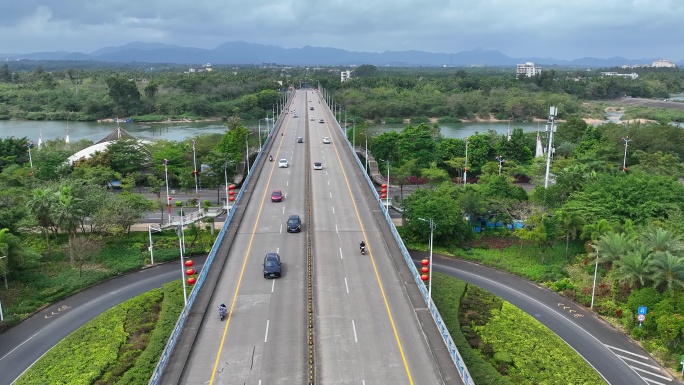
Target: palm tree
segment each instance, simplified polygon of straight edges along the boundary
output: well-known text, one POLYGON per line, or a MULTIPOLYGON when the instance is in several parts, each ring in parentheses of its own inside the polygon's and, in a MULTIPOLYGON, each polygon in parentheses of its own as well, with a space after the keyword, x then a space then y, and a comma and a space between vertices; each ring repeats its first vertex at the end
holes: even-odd
POLYGON ((54 224, 51 217, 52 211, 51 209, 56 200, 55 196, 52 190, 46 188, 44 189, 35 189, 31 198, 28 203, 28 209, 36 218, 41 226, 46 240, 47 254, 51 255, 51 247, 49 230, 54 224))
POLYGON ((684 245, 679 237, 670 231, 660 228, 649 228, 642 236, 643 242, 649 246, 653 252, 663 252, 668 251, 674 255, 681 255, 682 251, 684 251, 684 245))
POLYGON ((668 251, 651 253, 649 268, 653 282, 653 286, 657 288, 665 286, 671 293, 674 289, 675 284, 684 287, 684 258, 677 257, 668 251))
POLYGON ((565 257, 567 258, 569 246, 569 241, 572 237, 573 240, 577 238, 578 231, 582 229, 587 222, 576 212, 569 212, 560 210, 556 212, 556 217, 561 231, 565 234, 566 242, 565 253, 565 257))
POLYGON ((58 194, 59 201, 53 208, 53 214, 52 214, 57 225, 68 234, 69 240, 69 246, 70 262, 72 265, 75 261, 73 251, 73 240, 80 223, 82 210, 79 206, 81 200, 75 197, 71 187, 62 187, 58 194))
POLYGON ((600 236, 597 241, 596 244, 600 252, 600 258, 601 262, 613 263, 614 261, 618 260, 632 250, 635 245, 634 239, 630 236, 624 233, 618 233, 611 231, 600 236))
POLYGON ((602 235, 610 231, 614 231, 614 225, 604 219, 602 219, 597 222, 585 225, 582 229, 581 238, 586 240, 595 241, 602 235))
POLYGON ((619 258, 615 263, 615 268, 613 273, 618 281, 626 282, 631 286, 629 287, 638 288, 644 287, 646 278, 648 278, 650 270, 650 248, 646 245, 642 243, 638 243, 632 250, 625 255, 619 258))

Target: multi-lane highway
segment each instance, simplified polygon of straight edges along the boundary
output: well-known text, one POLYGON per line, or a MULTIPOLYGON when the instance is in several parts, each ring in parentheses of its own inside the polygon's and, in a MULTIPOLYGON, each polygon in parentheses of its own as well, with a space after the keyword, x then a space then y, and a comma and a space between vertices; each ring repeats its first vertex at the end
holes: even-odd
POLYGON ((444 381, 398 272, 390 259, 389 252, 371 208, 378 203, 367 200, 341 133, 333 125, 333 120, 315 92, 300 90, 290 104, 290 112, 274 138, 270 152, 275 161, 266 163, 255 184, 209 307, 214 311, 222 301, 230 308, 228 318, 220 322, 217 312, 208 313, 202 322, 180 379, 185 384, 303 384, 309 381, 311 359, 314 363, 316 382, 327 384, 440 384, 444 381), (309 357, 309 330, 307 296, 307 258, 310 249, 312 260, 314 357, 309 357), (262 269, 263 257, 270 252, 277 252, 283 261, 282 278, 264 279, 262 269), (290 214, 300 215, 303 220, 302 233, 287 233, 286 220, 290 214), (271 202, 271 192, 276 189, 283 190, 283 202, 271 202), (366 255, 360 255, 358 245, 363 239, 368 246, 366 255), (290 167, 278 168, 279 159, 286 159, 290 167), (313 170, 313 162, 323 162, 322 170, 313 170), (324 143, 323 137, 331 138, 330 143, 324 143))

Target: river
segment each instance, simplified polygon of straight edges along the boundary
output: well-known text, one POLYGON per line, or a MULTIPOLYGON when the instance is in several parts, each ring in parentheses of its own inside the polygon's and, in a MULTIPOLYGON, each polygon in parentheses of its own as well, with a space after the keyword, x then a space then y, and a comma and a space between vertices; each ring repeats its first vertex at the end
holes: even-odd
MULTIPOLYGON (((25 137, 37 143, 40 137, 45 141, 66 137, 68 124, 70 142, 86 139, 93 142, 98 142, 116 129, 118 124, 111 122, 72 122, 58 121, 27 121, 5 120, 0 122, 0 138, 7 138, 12 137, 21 138, 25 137)), ((155 140, 162 139, 172 141, 179 141, 189 139, 202 134, 221 133, 225 132, 226 126, 221 122, 177 122, 175 123, 158 123, 152 124, 124 123, 119 126, 136 138, 147 140, 155 140)), ((440 125, 442 134, 449 138, 464 138, 479 133, 484 133, 489 130, 493 130, 502 135, 506 134, 508 127, 507 122, 478 122, 474 123, 445 123, 440 125)), ((530 123, 512 123, 510 128, 520 127, 526 132, 535 132, 539 126, 544 131, 544 124, 530 123)), ((406 124, 389 124, 370 127, 378 133, 403 129, 406 124)), ((257 122, 243 122, 249 127, 257 131, 257 122)), ((263 131, 267 131, 266 124, 262 121, 261 127, 263 131)))

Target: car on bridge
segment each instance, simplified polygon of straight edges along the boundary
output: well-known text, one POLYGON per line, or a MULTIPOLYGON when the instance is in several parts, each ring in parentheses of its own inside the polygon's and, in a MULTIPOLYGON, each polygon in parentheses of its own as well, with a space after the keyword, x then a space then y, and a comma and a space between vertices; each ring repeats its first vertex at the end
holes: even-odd
POLYGON ((320 119, 319 122, 320 123, 324 123, 324 119, 320 119))
POLYGON ((314 162, 313 165, 313 169, 316 170, 322 170, 323 166, 322 167, 322 162, 314 162))
POLYGON ((278 165, 279 168, 288 168, 289 166, 287 159, 283 159, 285 158, 281 159, 280 158, 278 165))
POLYGON ((272 194, 271 195, 271 202, 282 202, 283 198, 283 195, 281 190, 273 190, 272 194))
POLYGON ((264 259, 263 266, 263 270, 264 278, 276 278, 281 277, 282 268, 282 264, 281 259, 278 253, 267 253, 264 259))
POLYGON ((325 144, 329 144, 331 143, 331 139, 328 137, 324 137, 322 141, 324 145, 325 144))
POLYGON ((300 232, 301 230, 301 218, 297 215, 293 214, 288 217, 287 224, 287 232, 300 232))

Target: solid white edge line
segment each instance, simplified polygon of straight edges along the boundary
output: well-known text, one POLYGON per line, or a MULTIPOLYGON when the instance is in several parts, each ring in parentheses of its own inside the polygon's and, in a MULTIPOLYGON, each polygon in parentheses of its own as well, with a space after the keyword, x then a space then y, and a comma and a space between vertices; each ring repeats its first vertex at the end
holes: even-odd
POLYGON ((355 342, 358 343, 358 340, 356 331, 355 324, 354 320, 352 320, 352 324, 354 336, 355 342))
POLYGON ((265 335, 264 341, 266 344, 268 336, 268 332, 270 320, 267 320, 265 335))

